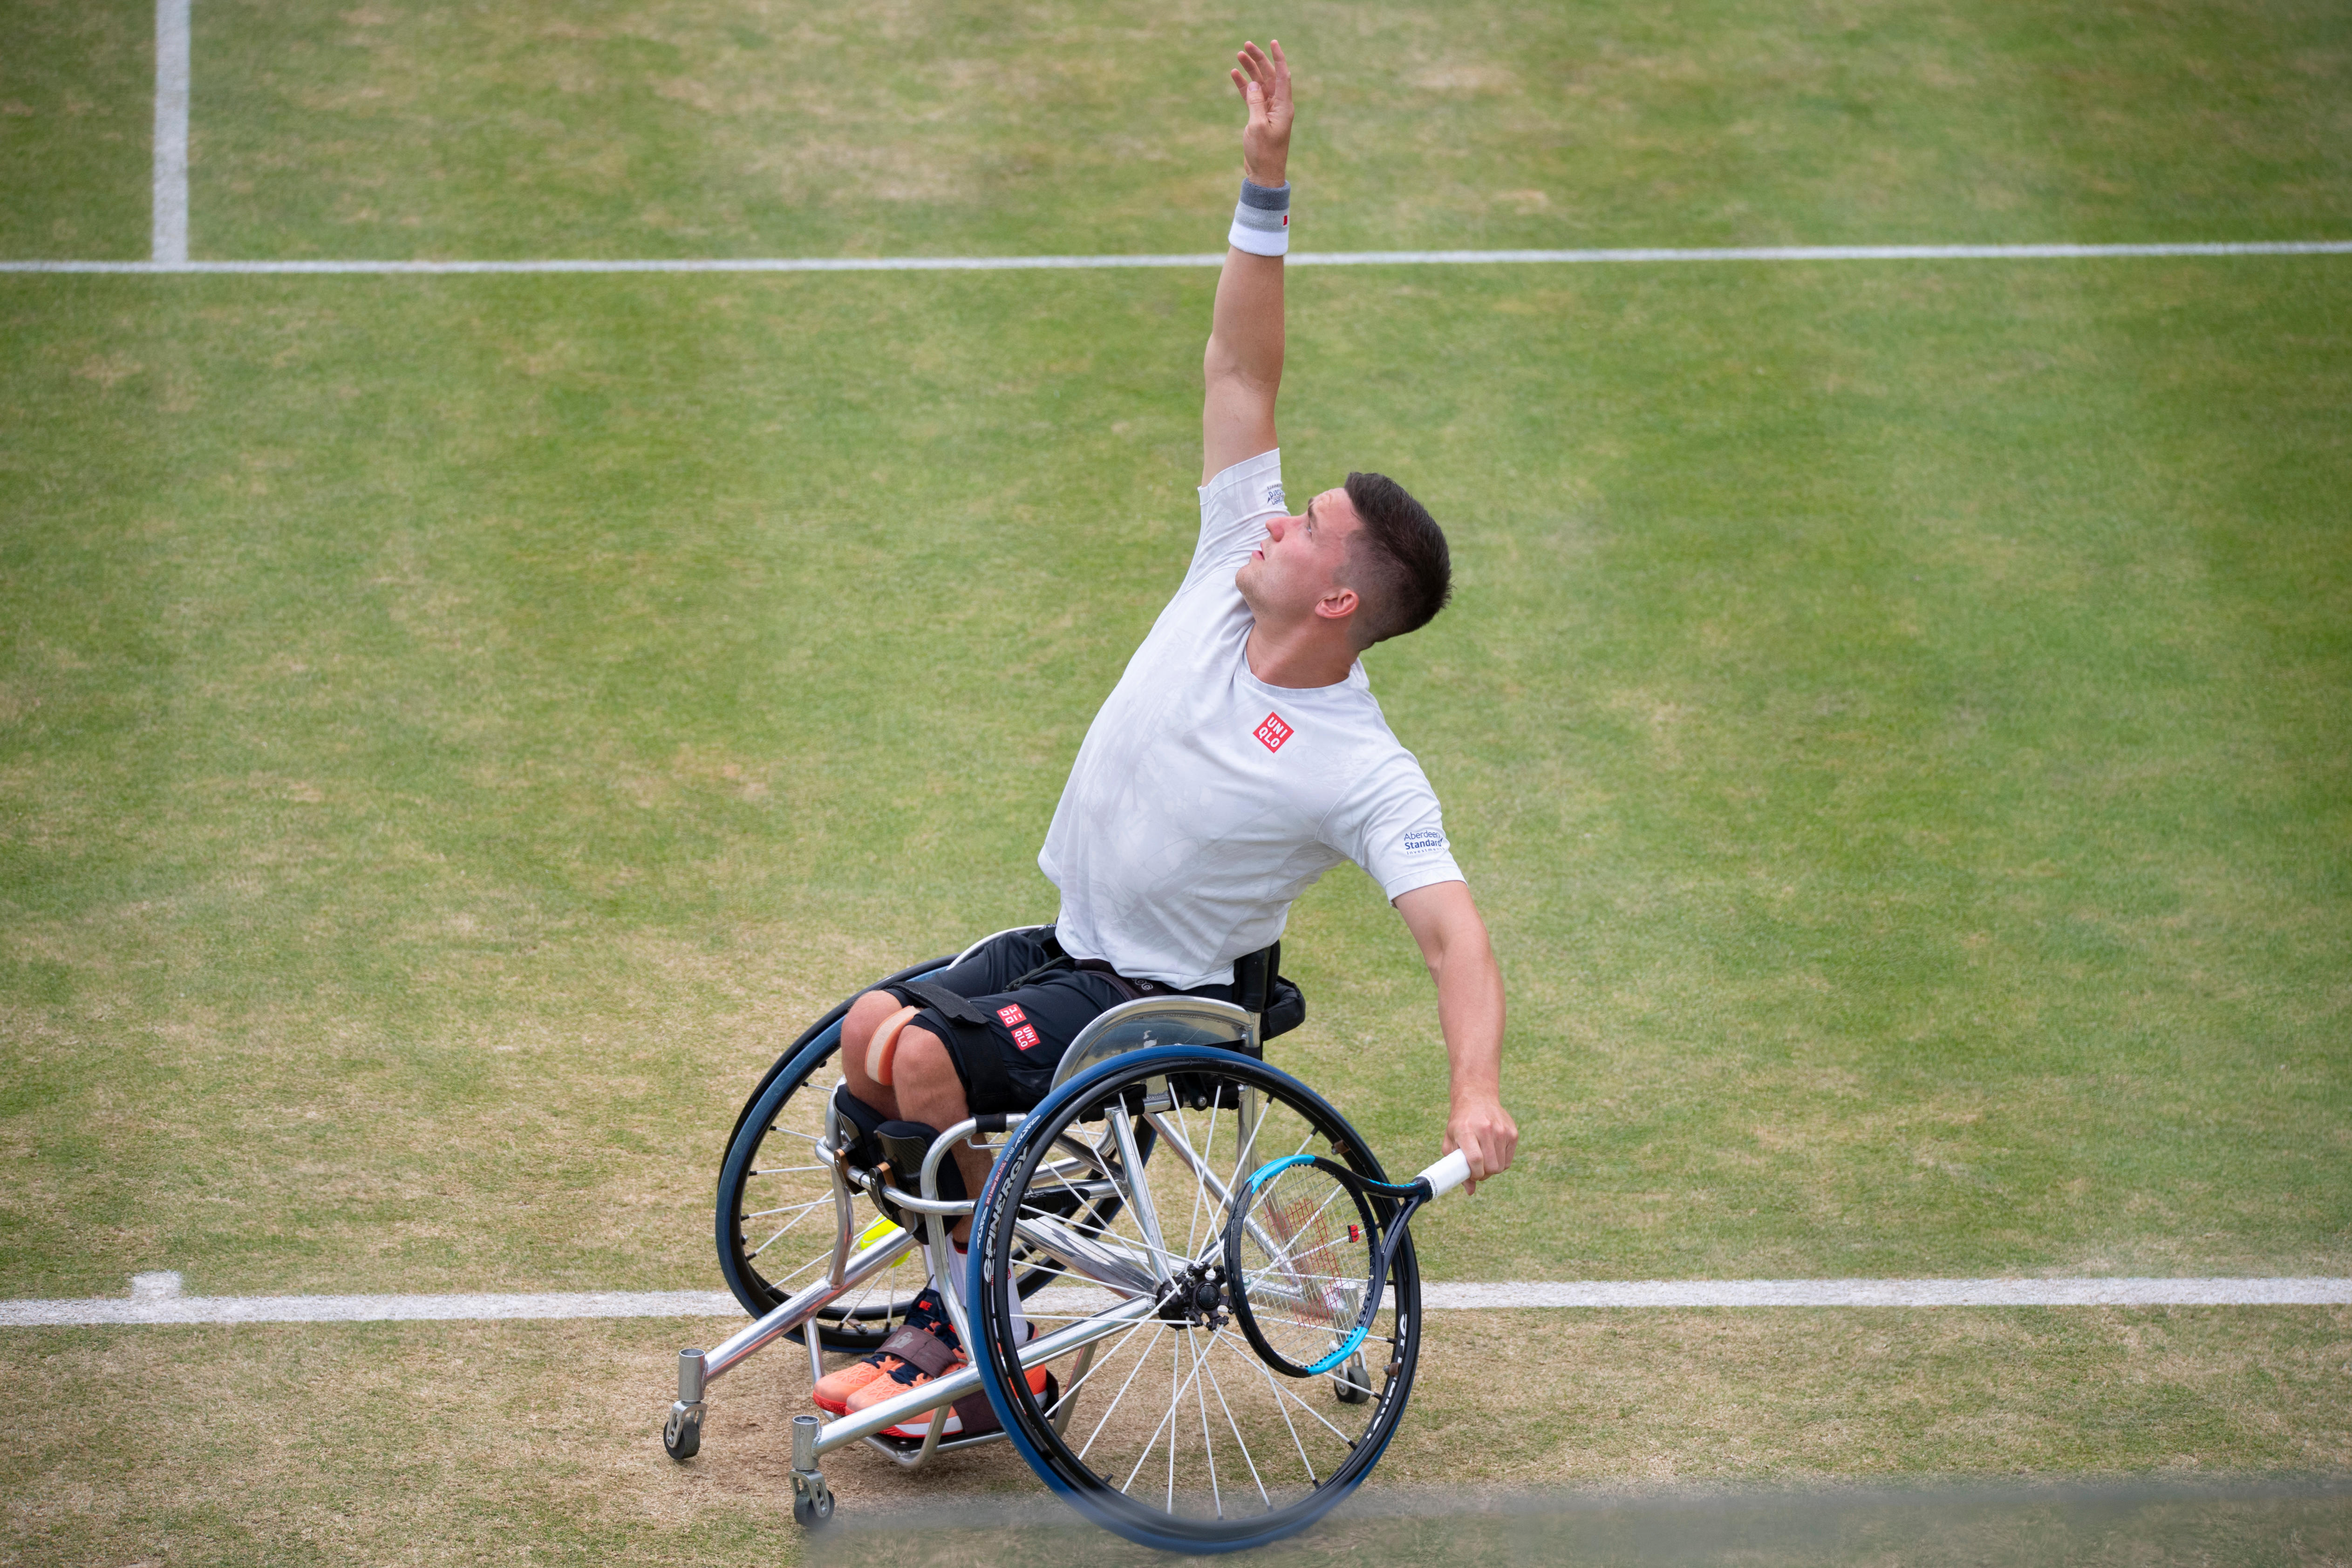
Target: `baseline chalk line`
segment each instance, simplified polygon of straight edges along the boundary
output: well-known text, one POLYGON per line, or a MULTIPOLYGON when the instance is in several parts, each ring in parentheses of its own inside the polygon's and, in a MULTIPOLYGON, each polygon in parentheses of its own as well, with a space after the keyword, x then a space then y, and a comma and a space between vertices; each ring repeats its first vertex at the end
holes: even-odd
MULTIPOLYGON (((161 132, 163 97, 159 94, 157 247, 153 261, 0 260, 0 272, 154 275, 424 275, 782 273, 1061 270, 1219 267, 1223 253, 1065 256, 474 260, 185 260, 184 125, 179 161, 179 248, 176 258, 167 254, 163 235, 164 153, 161 132)), ((2352 241, 2314 241, 2112 244, 1811 246, 1676 248, 1424 250, 1295 253, 1286 259, 1291 267, 2058 259, 2334 256, 2352 254, 2352 241)))
MULTIPOLYGON (((1781 1308, 2080 1307, 2352 1305, 2352 1279, 2205 1277, 1919 1279, 1537 1281, 1427 1284, 1423 1290, 1423 1310, 1781 1308)), ((743 1317, 742 1308, 726 1292, 705 1291, 236 1297, 185 1297, 176 1272, 135 1275, 129 1298, 0 1301, 0 1328, 238 1323, 743 1317)), ((1096 1310, 1111 1300, 1107 1292, 1053 1289, 1030 1299, 1038 1310, 1059 1313, 1096 1310)))
POLYGON ((189 101, 191 87, 190 0, 157 0, 155 53, 156 73, 152 147, 152 267, 180 267, 187 264, 189 101))

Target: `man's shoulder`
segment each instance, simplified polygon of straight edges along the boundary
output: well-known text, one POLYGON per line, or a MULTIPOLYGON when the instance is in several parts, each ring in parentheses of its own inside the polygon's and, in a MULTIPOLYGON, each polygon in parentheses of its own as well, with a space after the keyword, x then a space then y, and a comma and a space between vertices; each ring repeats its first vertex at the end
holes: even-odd
POLYGON ((1203 521, 1214 519, 1240 521, 1283 511, 1286 508, 1279 448, 1272 448, 1229 466, 1210 478, 1199 489, 1203 521))

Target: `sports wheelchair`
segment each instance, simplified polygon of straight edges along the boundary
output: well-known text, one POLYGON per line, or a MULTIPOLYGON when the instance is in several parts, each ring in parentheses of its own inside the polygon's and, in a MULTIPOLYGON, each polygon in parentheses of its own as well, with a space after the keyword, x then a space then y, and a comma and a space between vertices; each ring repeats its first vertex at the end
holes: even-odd
MULTIPOLYGON (((971 1215, 970 1260, 944 1303, 970 1361, 853 1415, 792 1418, 793 1515, 805 1527, 823 1525, 835 1506, 818 1461, 830 1451, 861 1441, 910 1468, 950 1450, 1005 1437, 1046 1483, 1106 1528, 1150 1547, 1198 1554, 1260 1545, 1310 1525, 1362 1482, 1397 1429, 1413 1381, 1420 1342, 1420 1282, 1409 1236, 1393 1254, 1379 1310, 1360 1350, 1328 1373, 1304 1379, 1276 1372, 1235 1329, 1221 1238, 1238 1187, 1265 1161, 1317 1154, 1378 1182, 1387 1177, 1366 1142, 1326 1100, 1263 1060, 1263 1027, 1278 1033, 1303 1016, 1303 998, 1276 973, 1279 944, 1237 963, 1237 1003, 1170 994, 1118 1005, 1087 1025, 1063 1057, 1045 1100, 1027 1113, 974 1117, 922 1140, 881 1144, 855 1127, 828 1090, 848 997, 812 1026, 771 1068, 739 1115, 719 1180, 715 1235, 724 1279, 754 1321, 712 1350, 684 1349, 663 1445, 681 1463, 698 1453, 709 1384, 779 1340, 803 1347, 813 1383, 824 1373, 824 1353, 869 1353, 900 1324, 927 1278, 920 1251, 942 1281, 958 1267, 950 1228, 971 1215), (950 1149, 966 1139, 993 1151, 990 1175, 976 1199, 961 1198, 950 1149)), ((1291 1289, 1303 1333, 1320 1335, 1330 1320, 1313 1299, 1332 1285, 1252 1279, 1250 1301, 1260 1317, 1291 1289)), ((912 964, 881 984, 919 980, 971 955, 912 964)))

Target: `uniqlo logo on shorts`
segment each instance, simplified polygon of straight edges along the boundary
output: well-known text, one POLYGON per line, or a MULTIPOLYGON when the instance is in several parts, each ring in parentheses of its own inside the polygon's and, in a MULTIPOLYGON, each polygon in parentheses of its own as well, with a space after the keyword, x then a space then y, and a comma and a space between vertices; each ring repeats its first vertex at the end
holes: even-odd
POLYGON ((1017 1004, 1004 1005, 996 1011, 996 1016, 1008 1029, 1025 1023, 1025 1013, 1017 1004))
POLYGON ((1012 1037, 1024 1051, 1035 1047, 1040 1042, 1040 1037, 1034 1026, 1024 1023, 1012 1029, 1012 1037))
POLYGON ((1270 712, 1253 733, 1271 752, 1277 752, 1295 731, 1280 718, 1277 713, 1270 712))

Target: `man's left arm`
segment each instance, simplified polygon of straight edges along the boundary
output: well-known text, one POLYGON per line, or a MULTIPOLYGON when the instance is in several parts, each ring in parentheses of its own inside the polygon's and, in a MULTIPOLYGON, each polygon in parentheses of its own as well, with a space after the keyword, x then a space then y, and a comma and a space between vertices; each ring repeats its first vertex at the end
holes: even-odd
POLYGON ((1422 951, 1437 987, 1440 1022, 1450 1061, 1450 1107, 1443 1153, 1460 1149, 1468 1156, 1473 1181, 1498 1174, 1511 1165, 1518 1136, 1514 1120, 1501 1107, 1499 1083, 1505 1003, 1499 971, 1486 930, 1465 882, 1449 880, 1419 888, 1397 896, 1394 903, 1422 951))

